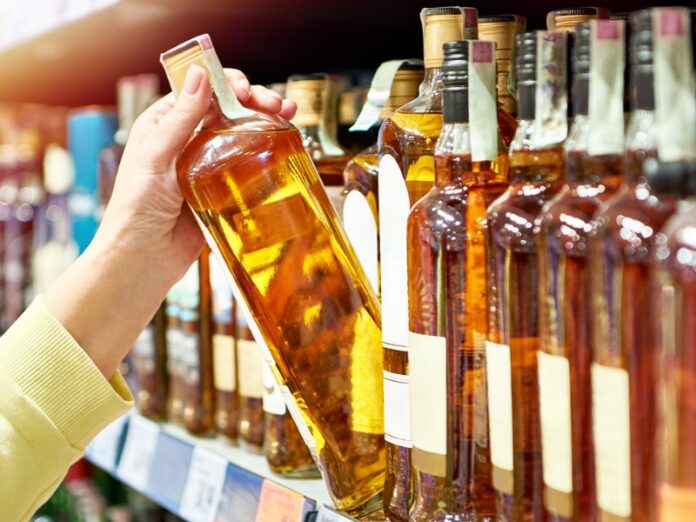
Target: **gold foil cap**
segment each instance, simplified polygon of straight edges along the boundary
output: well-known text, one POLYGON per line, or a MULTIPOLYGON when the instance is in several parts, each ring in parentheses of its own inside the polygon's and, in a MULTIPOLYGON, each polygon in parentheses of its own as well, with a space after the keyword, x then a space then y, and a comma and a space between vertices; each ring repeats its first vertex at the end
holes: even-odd
POLYGON ((329 79, 328 75, 321 73, 307 75, 294 75, 288 78, 286 89, 286 97, 291 100, 295 101, 297 105, 297 111, 295 117, 290 121, 298 127, 320 126, 323 107, 328 93, 329 83, 329 79))
POLYGON ((392 83, 389 97, 382 109, 380 118, 385 119, 399 108, 417 97, 419 91, 419 87, 423 80, 424 74, 423 69, 400 69, 396 74, 392 83))
POLYGON ((478 28, 478 35, 480 40, 492 41, 496 43, 496 54, 504 52, 506 57, 510 57, 514 48, 515 34, 526 31, 526 17, 517 15, 498 15, 496 16, 486 17, 479 19, 478 28))
POLYGON ((441 8, 426 8, 421 11, 421 20, 423 29, 424 51, 424 63, 426 68, 435 68, 442 66, 443 56, 443 44, 449 41, 464 39, 464 24, 465 18, 463 9, 459 7, 443 7, 441 8))
POLYGON ((594 7, 581 7, 575 8, 562 9, 549 12, 547 16, 547 29, 550 31, 556 31, 575 32, 575 27, 580 23, 595 19, 609 18, 609 12, 607 9, 594 7))

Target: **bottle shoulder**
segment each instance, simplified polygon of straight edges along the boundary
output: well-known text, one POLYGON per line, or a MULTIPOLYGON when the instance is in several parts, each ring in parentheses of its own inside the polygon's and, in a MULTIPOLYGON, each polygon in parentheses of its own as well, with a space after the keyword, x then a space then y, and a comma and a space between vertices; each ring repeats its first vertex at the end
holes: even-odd
POLYGON ((674 215, 666 224, 657 241, 656 256, 676 283, 696 289, 696 204, 688 210, 674 215))
POLYGON ((419 237, 429 236, 435 243, 443 235, 450 237, 466 235, 467 190, 464 186, 452 187, 441 187, 435 186, 412 207, 409 217, 409 226, 418 230, 419 237))

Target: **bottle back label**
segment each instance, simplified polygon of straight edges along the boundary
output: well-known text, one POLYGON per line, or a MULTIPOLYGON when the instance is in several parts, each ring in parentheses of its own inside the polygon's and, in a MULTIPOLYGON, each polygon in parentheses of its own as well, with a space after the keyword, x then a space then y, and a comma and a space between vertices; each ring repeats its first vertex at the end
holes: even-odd
POLYGON ((410 422, 410 400, 409 377, 410 376, 384 371, 384 386, 385 440, 393 444, 404 447, 412 447, 411 427, 410 422))
POLYGON ((412 456, 414 467, 420 471, 441 477, 446 475, 447 463, 447 351, 445 337, 424 335, 411 332, 409 338, 409 364, 411 419, 411 431, 413 447, 412 456))
POLYGON ((621 517, 629 517, 631 513, 630 462, 629 381, 628 372, 624 369, 607 367, 594 363, 592 367, 593 425, 597 489, 597 503, 603 511, 621 517))
POLYGON ((486 341, 486 361, 488 389, 489 426, 491 450, 491 461, 493 465, 493 485, 497 490, 507 493, 512 493, 513 484, 512 473, 514 467, 513 454, 513 423, 511 367, 510 346, 486 341))
POLYGON ((536 88, 535 97, 535 132, 532 140, 535 148, 542 148, 562 143, 567 136, 567 105, 568 101, 567 92, 567 38, 566 33, 538 31, 537 36, 536 88))
POLYGON ((234 392, 236 389, 236 363, 234 339, 231 335, 218 334, 214 334, 212 338, 213 360, 214 384, 215 389, 226 392, 234 392))
POLYGON ((280 387, 277 383, 269 364, 263 363, 262 368, 262 376, 264 389, 263 396, 263 410, 268 413, 275 415, 284 415, 287 411, 284 399, 280 387))
POLYGON ((469 44, 469 63, 468 67, 469 79, 469 113, 471 133, 471 152, 473 161, 496 161, 498 152, 498 130, 496 80, 495 44, 489 41, 471 40, 469 44))
POLYGON ((244 397, 261 399, 263 396, 262 357, 261 352, 258 346, 254 341, 238 339, 237 344, 239 372, 239 388, 240 394, 244 397))
POLYGON ((368 201, 362 193, 356 190, 352 190, 346 195, 343 206, 343 226, 362 266, 374 290, 378 292, 379 284, 378 232, 376 220, 368 201))
MULTIPOLYGON (((382 319, 382 337, 384 349, 407 353, 409 336, 408 325, 407 249, 407 225, 410 203, 408 192, 404 176, 397 162, 393 156, 386 154, 380 158, 378 175, 380 248, 382 319)), ((410 426, 410 410, 408 402, 399 401, 398 397, 410 395, 408 376, 401 378, 384 378, 385 398, 385 437, 388 442, 410 448, 410 430, 403 429, 405 424, 410 426), (386 394, 397 394, 397 400, 387 399, 386 394)), ((388 372, 392 368, 384 367, 388 372)))
MULTIPOLYGON (((544 484, 555 492, 572 493, 572 463, 570 393, 570 373, 568 358, 537 351, 539 383, 543 473, 544 484)), ((570 513, 565 512, 569 505, 555 495, 547 495, 547 508, 555 514, 572 517, 572 504, 570 513)))

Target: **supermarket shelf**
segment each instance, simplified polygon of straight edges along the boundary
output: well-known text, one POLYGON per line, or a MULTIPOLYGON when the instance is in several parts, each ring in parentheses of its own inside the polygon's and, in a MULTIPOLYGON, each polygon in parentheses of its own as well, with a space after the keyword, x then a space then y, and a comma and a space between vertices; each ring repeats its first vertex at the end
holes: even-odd
MULTIPOLYGON (((318 71, 351 73, 366 82, 374 68, 384 60, 422 55, 418 12, 423 6, 452 5, 452 0, 356 0, 327 3, 321 0, 298 0, 289 3, 278 0, 256 0, 252 2, 228 0, 70 0, 76 5, 92 3, 92 8, 66 14, 57 12, 52 16, 47 7, 36 7, 36 1, 51 6, 62 4, 51 0, 16 2, 19 20, 37 20, 37 11, 48 18, 39 26, 0 41, 0 58, 4 78, 0 85, 0 101, 35 102, 73 106, 94 103, 114 104, 116 79, 125 75, 147 72, 159 73, 164 81, 158 58, 161 52, 196 34, 210 32, 223 64, 244 69, 257 84, 284 80, 289 74, 318 71)), ((546 12, 555 8, 597 4, 586 0, 546 0, 524 5, 530 28, 544 28, 546 12)), ((603 0, 599 4, 613 11, 633 10, 650 5, 672 5, 671 0, 603 0)), ((510 3, 502 0, 470 3, 480 8, 481 15, 511 11, 510 3)))
POLYGON ((269 522, 280 520, 291 522, 345 522, 353 520, 330 509, 331 501, 322 480, 287 479, 272 474, 264 456, 253 454, 214 438, 193 437, 181 428, 167 423, 157 424, 135 413, 123 417, 108 426, 87 448, 86 458, 167 509, 192 522, 232 521, 269 522))

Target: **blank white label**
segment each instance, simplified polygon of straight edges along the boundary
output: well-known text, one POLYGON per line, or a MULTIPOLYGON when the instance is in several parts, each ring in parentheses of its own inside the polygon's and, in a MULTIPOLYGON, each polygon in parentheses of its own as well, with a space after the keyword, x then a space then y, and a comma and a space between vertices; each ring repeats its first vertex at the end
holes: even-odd
POLYGON ((542 443, 543 480, 546 485, 558 491, 566 493, 572 492, 572 457, 571 434, 570 389, 570 373, 568 359, 562 356, 552 355, 538 351, 538 365, 542 443))
POLYGON ((368 201, 362 193, 356 190, 352 190, 346 196, 343 208, 343 222, 344 228, 359 260, 375 292, 379 289, 378 272, 379 268, 378 255, 378 233, 376 220, 368 201))
POLYGON ((193 452, 180 506, 179 514, 184 518, 193 522, 214 522, 217 513, 226 476, 227 462, 224 458, 201 447, 195 447, 193 452))
POLYGON ((146 488, 147 482, 159 435, 159 427, 154 423, 134 413, 129 423, 128 432, 122 455, 118 467, 118 476, 135 489, 142 491, 146 488))
POLYGON ((446 341, 445 337, 423 335, 411 332, 409 338, 409 368, 411 407, 411 430, 413 447, 431 453, 446 455, 447 443, 447 356, 446 341))
POLYGON ((268 413, 276 415, 284 415, 286 412, 286 406, 280 387, 277 383, 270 366, 264 362, 262 366, 262 373, 264 390, 263 393, 263 410, 268 413))
POLYGON ((378 181, 381 269, 381 283, 383 342, 385 347, 396 350, 407 351, 408 339, 407 239, 407 224, 410 207, 410 202, 404 177, 399 166, 394 158, 387 154, 380 159, 378 181))
POLYGON ((606 512, 623 517, 631 516, 629 397, 629 379, 627 370, 592 364, 593 427, 598 505, 606 512))
POLYGON ((240 394, 244 397, 261 399, 263 395, 262 360, 262 355, 259 346, 253 341, 238 339, 237 341, 239 372, 239 388, 240 394))
POLYGON ((510 347, 506 345, 485 341, 489 410, 489 425, 491 449, 491 461, 497 468, 513 471, 513 425, 510 347))
POLYGON ((218 390, 226 392, 234 392, 236 389, 236 364, 234 346, 234 340, 231 335, 214 334, 212 339, 214 379, 214 387, 218 390))
POLYGON ((393 444, 404 447, 411 447, 410 404, 410 398, 409 377, 405 375, 384 371, 384 400, 385 440, 393 444))

